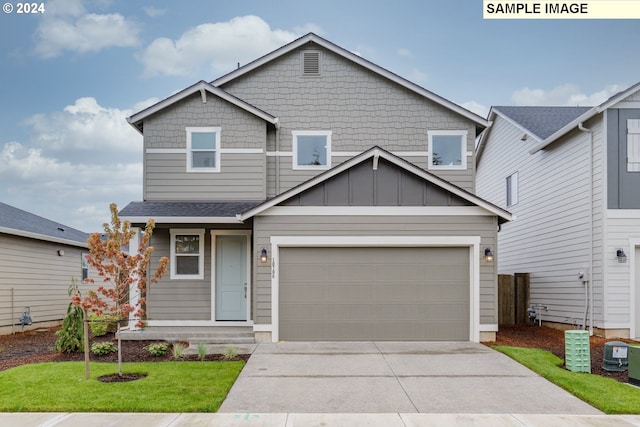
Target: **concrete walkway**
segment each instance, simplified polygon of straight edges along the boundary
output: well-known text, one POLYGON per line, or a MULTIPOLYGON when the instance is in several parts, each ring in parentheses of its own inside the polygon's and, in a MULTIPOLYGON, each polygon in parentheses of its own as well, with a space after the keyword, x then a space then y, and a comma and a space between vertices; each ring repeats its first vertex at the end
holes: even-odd
POLYGON ((640 427, 640 416, 570 415, 477 414, 427 414, 405 413, 357 414, 264 413, 213 414, 191 413, 180 414, 170 413, 163 414, 155 413, 132 414, 127 413, 0 413, 0 427, 126 427, 133 426, 156 427, 299 427, 325 426, 336 427, 418 427, 422 426, 491 427, 564 427, 568 426, 583 427, 640 427))
POLYGON ((483 345, 474 343, 349 342, 345 343, 328 342, 324 343, 283 343, 258 345, 220 409, 224 413, 371 413, 490 414, 566 414, 597 415, 601 412, 554 385, 511 359, 483 345))

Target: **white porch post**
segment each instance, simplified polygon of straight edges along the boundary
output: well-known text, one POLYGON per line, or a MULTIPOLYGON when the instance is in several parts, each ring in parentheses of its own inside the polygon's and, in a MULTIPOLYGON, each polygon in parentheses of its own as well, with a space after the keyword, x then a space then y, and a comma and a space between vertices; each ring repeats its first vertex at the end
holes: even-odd
MULTIPOLYGON (((141 229, 138 227, 132 227, 132 230, 136 232, 129 243, 129 255, 135 255, 138 249, 141 229)), ((129 301, 132 306, 137 305, 139 300, 140 294, 136 281, 130 284, 129 291, 129 301)), ((135 325, 139 319, 135 317, 134 313, 132 311, 129 315, 129 322, 128 326, 131 331, 141 329, 135 325)))

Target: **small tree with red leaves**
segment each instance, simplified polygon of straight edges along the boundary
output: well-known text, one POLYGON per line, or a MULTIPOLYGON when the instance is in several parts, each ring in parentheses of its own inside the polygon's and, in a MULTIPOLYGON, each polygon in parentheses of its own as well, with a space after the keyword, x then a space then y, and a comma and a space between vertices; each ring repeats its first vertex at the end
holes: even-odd
MULTIPOLYGON (((87 291, 82 298, 77 294, 72 297, 72 303, 83 308, 86 322, 86 313, 91 312, 99 315, 106 315, 119 323, 123 320, 128 319, 131 314, 138 319, 136 326, 144 327, 146 289, 149 284, 156 283, 166 273, 169 260, 166 256, 161 258, 155 271, 150 276, 148 270, 154 248, 149 245, 155 224, 153 220, 149 220, 140 238, 137 250, 125 252, 136 233, 129 221, 121 221, 118 215, 116 204, 112 203, 110 207, 111 215, 111 224, 104 223, 105 239, 98 233, 91 234, 88 240, 89 253, 86 257, 89 266, 93 268, 102 281, 96 290, 87 291), (129 292, 134 284, 140 295, 133 305, 129 299, 129 292)), ((118 351, 119 372, 122 376, 120 351, 118 351)), ((85 282, 94 283, 95 279, 89 278, 85 282)), ((87 334, 85 334, 85 353, 87 346, 87 334)))

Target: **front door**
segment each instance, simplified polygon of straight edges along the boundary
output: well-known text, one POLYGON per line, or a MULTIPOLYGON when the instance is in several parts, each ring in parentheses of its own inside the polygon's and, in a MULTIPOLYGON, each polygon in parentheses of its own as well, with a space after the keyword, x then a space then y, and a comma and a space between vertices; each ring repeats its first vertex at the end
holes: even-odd
POLYGON ((248 239, 246 235, 223 235, 214 235, 215 245, 215 320, 222 321, 243 321, 247 319, 247 251, 248 239))

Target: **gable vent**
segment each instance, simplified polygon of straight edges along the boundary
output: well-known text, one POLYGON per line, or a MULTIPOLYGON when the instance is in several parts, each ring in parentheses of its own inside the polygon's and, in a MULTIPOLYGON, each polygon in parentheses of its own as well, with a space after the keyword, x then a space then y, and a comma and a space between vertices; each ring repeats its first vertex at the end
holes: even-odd
POLYGON ((302 53, 302 63, 303 75, 308 76, 320 76, 320 52, 316 51, 306 51, 302 53))

